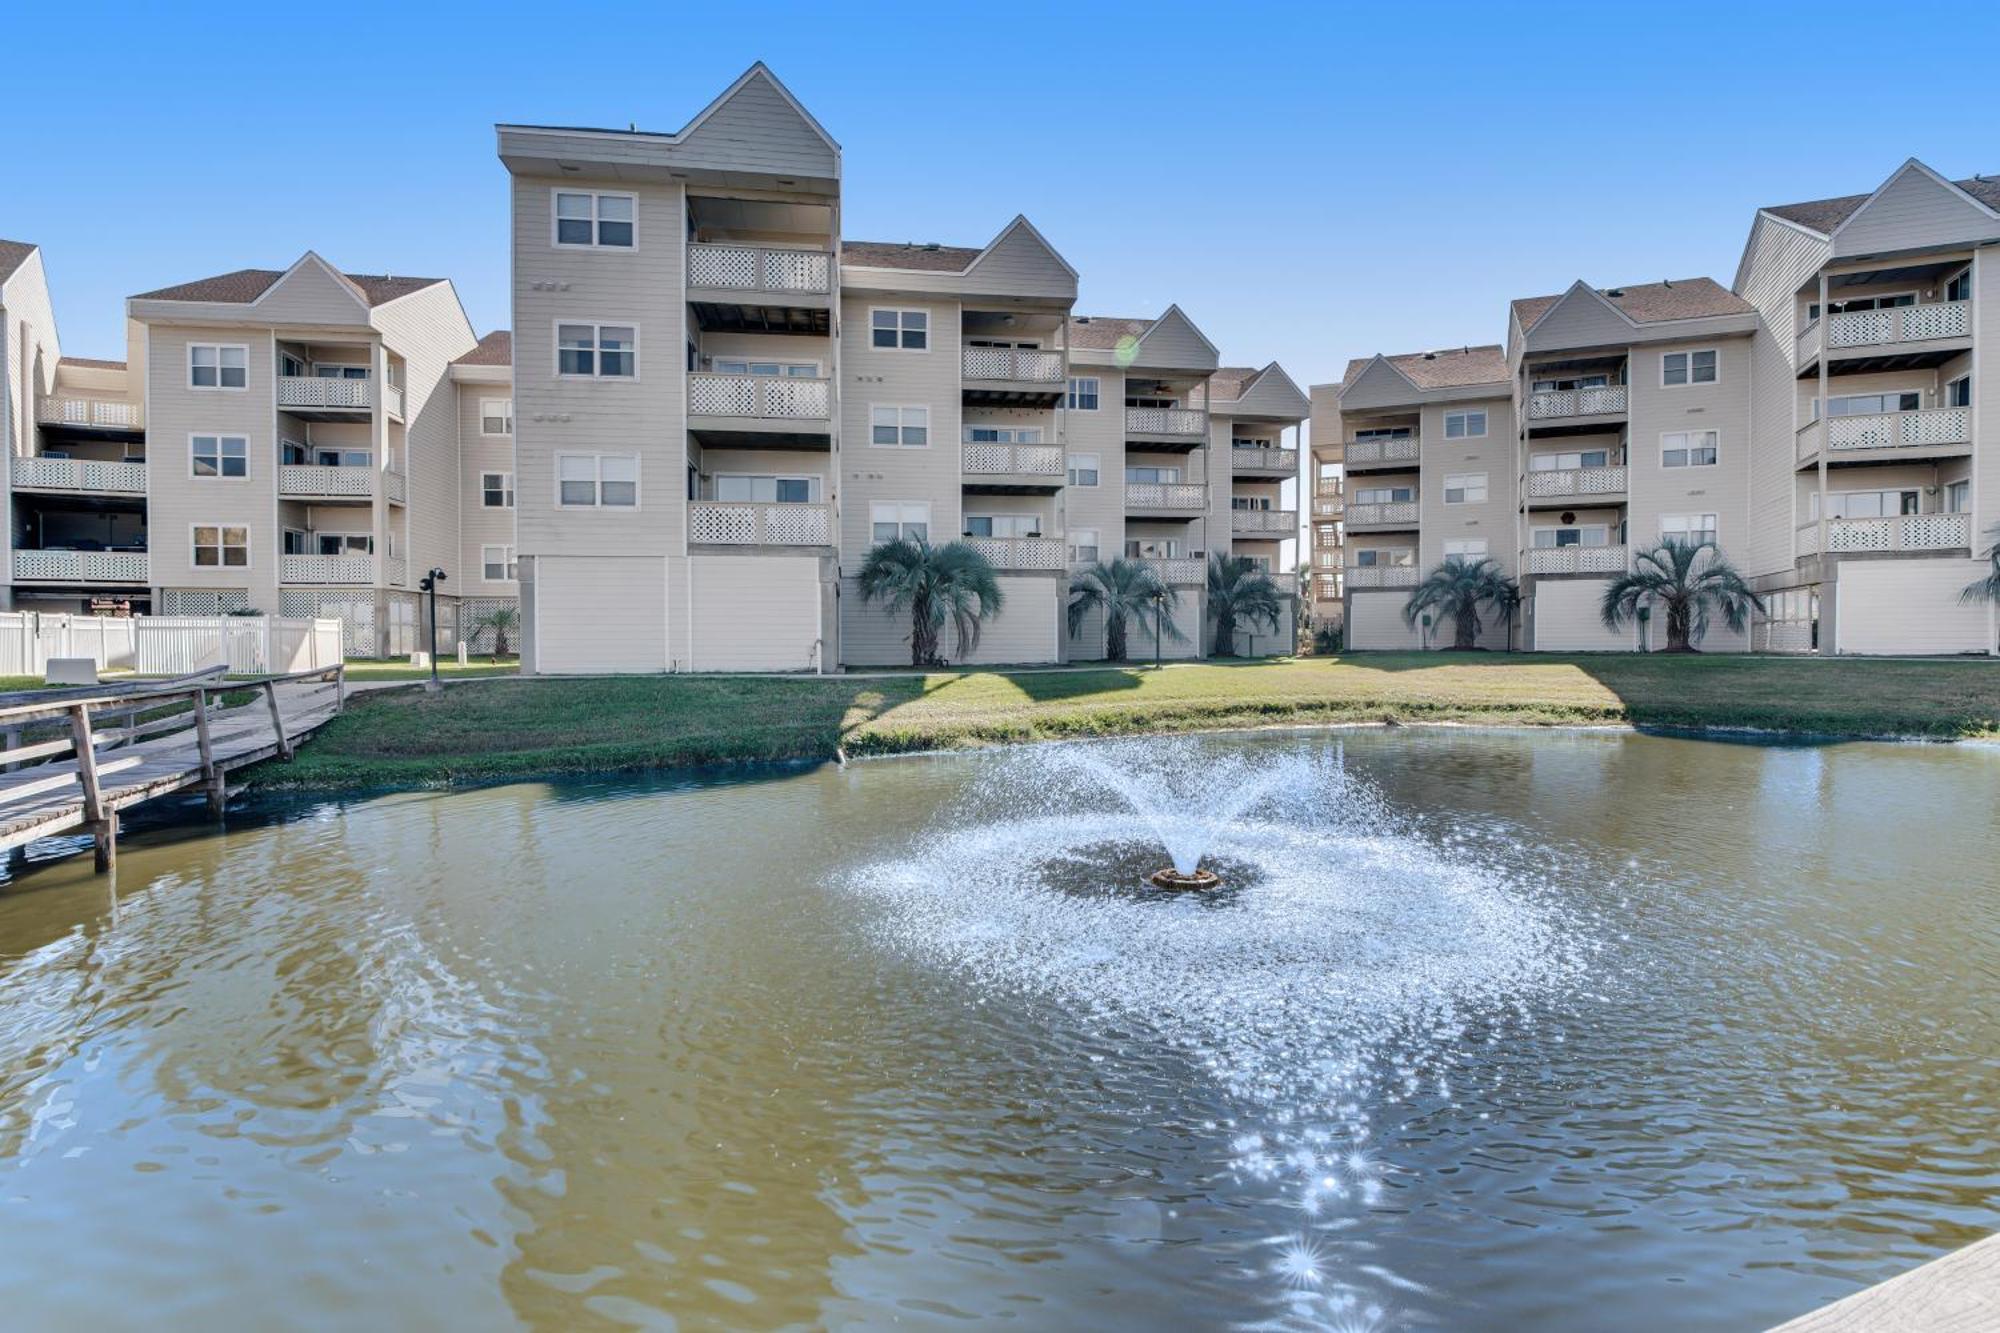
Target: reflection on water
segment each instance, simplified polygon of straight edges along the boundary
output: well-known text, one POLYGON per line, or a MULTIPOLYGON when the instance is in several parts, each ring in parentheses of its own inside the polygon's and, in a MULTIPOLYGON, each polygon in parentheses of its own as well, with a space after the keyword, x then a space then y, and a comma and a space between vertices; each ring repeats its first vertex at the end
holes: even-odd
POLYGON ((12 1326, 876 1326, 1011 1317, 1033 1327, 1761 1327, 2000 1227, 2000 842, 2000 752, 1973 747, 1758 748, 1628 736, 1402 732, 1347 737, 1235 737, 1064 760, 1046 753, 888 761, 732 782, 538 785, 267 811, 217 836, 195 825, 142 832, 123 846, 116 891, 73 862, 21 871, 0 902, 0 1285, 12 1326), (1203 771, 1284 775, 1212 834, 1206 858, 1231 878, 1217 899, 1149 897, 1132 886, 1162 855, 1147 826, 1090 781, 1099 762, 1144 785, 1203 771))

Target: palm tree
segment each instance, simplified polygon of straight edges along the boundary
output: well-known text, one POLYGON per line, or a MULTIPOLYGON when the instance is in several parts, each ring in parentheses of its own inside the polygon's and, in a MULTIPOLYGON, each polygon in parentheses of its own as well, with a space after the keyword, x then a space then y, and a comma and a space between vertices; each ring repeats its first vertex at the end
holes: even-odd
POLYGON ((476 618, 471 625, 474 635, 489 629, 493 631, 494 641, 492 656, 495 660, 508 654, 510 634, 517 633, 520 622, 519 612, 515 607, 502 605, 491 609, 476 618))
POLYGON ((1276 583, 1248 557, 1211 553, 1207 570, 1208 606, 1215 619, 1214 652, 1216 656, 1235 656, 1234 633, 1239 619, 1251 625, 1262 624, 1274 635, 1283 612, 1283 604, 1276 583))
POLYGON ((1664 609, 1667 627, 1668 652, 1694 652, 1694 644, 1706 635, 1711 615, 1719 613, 1730 631, 1741 633, 1746 629, 1751 611, 1762 612, 1765 606, 1713 541, 1668 537, 1653 548, 1636 555, 1632 569, 1609 581, 1601 602, 1601 618, 1606 628, 1615 631, 1637 616, 1641 602, 1653 602, 1664 609))
POLYGON ((1993 543, 1987 554, 1989 569, 1985 576, 1967 585, 1960 593, 1960 603, 1973 603, 1983 601, 2000 602, 2000 523, 1987 530, 1987 536, 1993 543))
POLYGON ((880 602, 891 615, 907 611, 911 618, 911 666, 945 666, 939 651, 940 633, 948 621, 955 628, 958 654, 961 659, 977 648, 983 623, 999 612, 1004 599, 993 568, 984 555, 963 540, 934 547, 923 538, 899 538, 876 545, 867 553, 857 579, 863 602, 880 602))
POLYGON ((1107 660, 1126 661, 1128 624, 1135 622, 1143 632, 1153 632, 1178 643, 1186 638, 1173 622, 1172 613, 1179 603, 1178 593, 1162 579, 1154 565, 1139 560, 1116 558, 1108 562, 1101 561, 1072 572, 1067 616, 1070 636, 1080 635, 1084 621, 1093 610, 1104 614, 1107 660))
POLYGON ((1494 559, 1486 557, 1469 558, 1455 555, 1446 557, 1411 592, 1402 611, 1406 624, 1414 627, 1425 612, 1433 612, 1433 620, 1448 616, 1454 623, 1454 650, 1473 651, 1482 628, 1481 605, 1490 605, 1498 613, 1510 616, 1520 601, 1519 587, 1494 559))

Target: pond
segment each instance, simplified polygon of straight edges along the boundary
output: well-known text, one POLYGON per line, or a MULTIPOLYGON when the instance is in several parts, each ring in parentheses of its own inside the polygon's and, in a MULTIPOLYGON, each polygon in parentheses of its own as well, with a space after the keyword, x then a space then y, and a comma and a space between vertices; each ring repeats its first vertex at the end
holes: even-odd
POLYGON ((1036 1328, 1764 1328, 2000 1228, 2000 748, 1906 745, 1755 746, 1622 734, 1390 730, 1087 744, 692 780, 536 784, 252 808, 222 832, 185 817, 131 832, 113 885, 78 861, 16 864, 0 908, 0 1289, 11 1327, 938 1327, 986 1317, 1036 1328), (1174 845, 1224 876, 1211 894, 1167 894, 1143 886, 1174 845))

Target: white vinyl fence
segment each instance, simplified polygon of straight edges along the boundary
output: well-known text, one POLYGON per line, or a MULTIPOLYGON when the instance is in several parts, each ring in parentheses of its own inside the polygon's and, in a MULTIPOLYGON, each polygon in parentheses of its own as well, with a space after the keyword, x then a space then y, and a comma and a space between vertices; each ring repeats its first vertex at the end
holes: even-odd
POLYGON ((277 674, 332 666, 344 660, 342 621, 333 618, 144 616, 124 618, 16 612, 0 614, 0 675, 43 676, 51 657, 93 658, 100 670, 131 669, 143 675, 181 675, 220 665, 237 674, 277 674))

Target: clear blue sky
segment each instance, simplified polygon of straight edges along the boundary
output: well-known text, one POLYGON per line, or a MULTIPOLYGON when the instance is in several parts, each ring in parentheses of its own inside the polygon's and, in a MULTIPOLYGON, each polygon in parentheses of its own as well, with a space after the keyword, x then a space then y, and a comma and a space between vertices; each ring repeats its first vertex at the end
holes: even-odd
POLYGON ((351 270, 451 276, 480 331, 508 322, 505 174, 492 151, 496 120, 677 129, 754 59, 764 59, 843 144, 849 237, 982 244, 1015 212, 1025 212, 1083 274, 1081 311, 1137 316, 1178 301, 1235 363, 1280 358, 1303 384, 1336 377, 1349 356, 1503 338, 1506 299, 1560 290, 1578 277, 1602 285, 1708 273, 1729 282, 1755 206, 1871 189, 1912 154, 1953 177, 2000 172, 2000 84, 1987 76, 2000 34, 2000 7, 1981 5, 1498 5, 1043 4, 518 6, 500 3, 452 14, 425 4, 343 4, 311 18, 278 8, 110 10, 18 0, 8 33, 22 48, 0 118, 0 235, 46 248, 66 353, 122 357, 122 299, 132 293, 237 267, 283 267, 309 247, 351 270))

